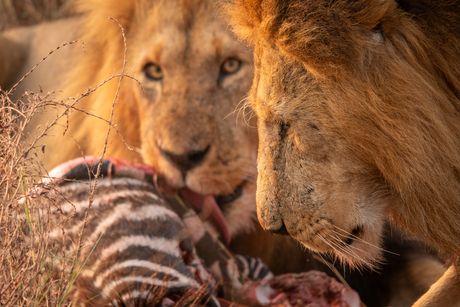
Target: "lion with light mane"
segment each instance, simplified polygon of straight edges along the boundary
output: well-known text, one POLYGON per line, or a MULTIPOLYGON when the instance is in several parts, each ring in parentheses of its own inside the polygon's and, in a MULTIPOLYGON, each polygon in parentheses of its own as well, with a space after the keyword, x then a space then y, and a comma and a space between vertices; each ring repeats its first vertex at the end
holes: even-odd
MULTIPOLYGON (((174 187, 188 190, 219 205, 228 224, 228 237, 252 231, 255 214, 254 196, 255 192, 257 139, 254 117, 248 124, 235 110, 250 88, 254 68, 251 49, 238 42, 216 8, 215 1, 198 0, 182 1, 163 0, 153 1, 140 0, 122 1, 85 0, 76 2, 76 10, 82 16, 27 28, 13 29, 0 36, 0 86, 5 89, 10 87, 54 47, 78 38, 85 43, 84 53, 78 43, 55 52, 18 86, 16 92, 21 93, 26 89, 45 92, 61 87, 63 92, 57 97, 77 97, 114 75, 122 73, 124 44, 120 28, 109 16, 118 20, 124 29, 128 47, 125 73, 135 76, 143 86, 127 78, 122 81, 118 96, 116 96, 119 78, 110 81, 80 101, 70 116, 68 126, 65 118, 44 141, 46 145, 45 163, 48 168, 80 155, 102 154, 108 125, 106 121, 89 116, 85 112, 109 119, 113 101, 116 100, 112 132, 108 139, 107 156, 122 158, 151 165, 174 187)), ((356 286, 366 285, 370 297, 378 292, 393 303, 403 304, 400 295, 409 301, 421 295, 443 271, 439 262, 419 252, 405 254, 403 245, 401 255, 409 258, 393 260, 405 266, 388 273, 351 276, 356 286), (411 272, 410 278, 402 275, 411 272)), ((232 248, 238 252, 260 257, 277 273, 313 269, 324 269, 315 260, 300 251, 296 243, 286 237, 272 237, 260 232, 252 232, 232 241, 232 248)), ((49 110, 30 125, 29 131, 33 137, 37 124, 45 125, 47 120, 55 116, 55 110, 49 110)))
MULTIPOLYGON (((251 229, 255 214, 254 208, 244 206, 255 192, 257 132, 241 118, 237 121, 237 105, 245 95, 251 83, 253 66, 252 55, 248 48, 236 40, 226 24, 220 21, 215 9, 215 1, 76 1, 75 10, 83 14, 80 18, 51 24, 40 25, 34 34, 33 42, 53 39, 54 45, 47 42, 35 58, 28 59, 23 71, 17 71, 18 77, 28 70, 53 47, 74 39, 84 41, 84 53, 80 44, 65 47, 45 61, 20 85, 19 92, 26 88, 46 92, 60 86, 64 90, 60 97, 76 97, 122 71, 124 48, 120 27, 109 16, 119 21, 125 32, 128 48, 125 74, 132 74, 142 83, 142 87, 126 77, 122 82, 114 112, 114 126, 110 134, 106 155, 148 164, 160 171, 170 185, 178 188, 186 187, 201 195, 212 195, 220 206, 239 200, 224 208, 231 236, 251 229)), ((46 147, 45 164, 48 168, 81 155, 102 154, 108 123, 79 111, 72 111, 65 137, 50 137, 45 139, 46 147)), ((116 77, 79 102, 76 107, 108 120, 119 81, 116 77)), ((53 135, 62 135, 67 123, 65 118, 61 123, 63 128, 54 130, 53 135)), ((18 29, 7 36, 14 42, 23 29, 18 29)), ((52 111, 36 119, 42 124, 47 116, 53 117, 52 111)))
POLYGON ((437 284, 415 306, 451 306, 460 304, 460 274, 457 270, 460 246, 460 5, 458 1, 369 0, 349 1, 318 1, 236 0, 230 10, 237 33, 254 45, 255 75, 250 96, 250 102, 258 118, 259 144, 258 160, 257 207, 259 221, 266 230, 276 233, 288 233, 309 248, 319 251, 333 251, 351 262, 371 264, 378 257, 383 223, 388 213, 397 225, 453 254, 454 264, 437 284))

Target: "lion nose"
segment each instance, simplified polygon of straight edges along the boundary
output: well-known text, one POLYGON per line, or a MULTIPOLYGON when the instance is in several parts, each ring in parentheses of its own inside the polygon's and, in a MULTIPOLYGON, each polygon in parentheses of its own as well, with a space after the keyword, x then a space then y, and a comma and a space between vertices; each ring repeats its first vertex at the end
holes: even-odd
POLYGON ((199 165, 203 160, 209 151, 210 147, 211 146, 207 146, 204 150, 200 151, 192 151, 188 153, 184 154, 175 154, 160 148, 161 153, 172 163, 184 174, 191 169, 199 165))
POLYGON ((258 218, 259 218, 259 222, 264 230, 271 233, 278 235, 283 235, 290 236, 290 235, 282 218, 276 219, 273 217, 270 219, 266 219, 263 217, 259 215, 258 218))

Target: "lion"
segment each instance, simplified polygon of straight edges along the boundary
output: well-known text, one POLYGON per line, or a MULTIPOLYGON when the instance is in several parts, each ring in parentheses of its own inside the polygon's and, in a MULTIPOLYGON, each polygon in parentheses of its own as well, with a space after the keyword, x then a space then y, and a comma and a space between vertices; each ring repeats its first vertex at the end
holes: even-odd
POLYGON ((319 252, 334 252, 347 261, 372 266, 379 257, 384 221, 388 215, 399 226, 453 255, 453 265, 444 276, 415 306, 458 306, 459 302, 460 275, 457 270, 460 245, 460 3, 456 1, 369 0, 349 1, 317 1, 235 0, 228 9, 236 32, 254 46, 255 74, 249 101, 258 119, 259 143, 258 157, 257 210, 259 221, 267 231, 291 235, 305 246, 319 252))
MULTIPOLYGON (((19 51, 14 56, 25 62, 24 69, 17 70, 17 80, 53 47, 77 39, 84 42, 84 53, 79 43, 64 48, 39 65, 35 71, 20 84, 16 92, 21 92, 25 89, 47 92, 60 86, 63 92, 58 97, 76 97, 110 77, 122 73, 124 45, 120 27, 107 16, 117 20, 124 29, 127 43, 126 74, 130 72, 143 86, 125 78, 121 85, 115 109, 112 129, 105 155, 148 164, 161 172, 169 184, 177 188, 185 187, 199 194, 212 196, 222 208, 228 203, 224 210, 229 226, 229 237, 251 229, 256 211, 246 206, 247 198, 255 194, 257 131, 243 119, 238 120, 237 106, 250 87, 253 68, 252 52, 245 45, 238 42, 226 24, 215 14, 214 1, 92 1, 76 1, 74 10, 82 17, 40 25, 32 34, 23 35, 24 29, 13 30, 6 37, 17 45, 27 45, 12 38, 21 36, 28 44, 52 39, 53 43, 40 44, 38 56, 22 60, 19 51), (63 66, 70 70, 63 74, 63 66), (29 35, 35 35, 32 41, 29 35)), ((86 115, 90 112, 108 121, 119 79, 108 82, 75 106, 88 112, 72 111, 67 128, 66 117, 62 123, 63 129, 54 129, 52 136, 66 134, 65 138, 45 137, 46 148, 45 166, 49 169, 65 161, 81 156, 102 154, 108 125, 106 121, 86 115)), ((35 120, 42 123, 46 117, 53 118, 53 110, 35 120)), ((4 82, 1 87, 8 88, 12 82, 4 82)))
MULTIPOLYGON (((328 268, 301 250, 295 241, 288 237, 274 237, 265 233, 256 225, 255 190, 258 137, 255 118, 243 119, 246 108, 238 106, 245 98, 252 84, 254 65, 251 48, 238 41, 216 7, 216 2, 209 0, 170 0, 147 1, 84 0, 76 2, 77 17, 38 25, 34 27, 13 29, 0 36, 0 85, 4 90, 12 86, 54 47, 77 39, 84 42, 84 51, 80 42, 57 50, 16 87, 14 93, 17 97, 27 89, 44 93, 61 88, 57 98, 73 97, 69 102, 79 99, 67 120, 66 116, 42 141, 46 145, 44 161, 47 168, 82 155, 104 155, 149 164, 172 186, 216 203, 222 211, 228 225, 228 231, 220 233, 222 237, 232 238, 231 249, 236 252, 262 258, 276 273, 295 272, 318 269, 330 272, 328 268), (108 139, 106 133, 114 101, 113 126, 108 139), (127 52, 124 60, 125 46, 119 25, 108 16, 118 21, 124 30, 127 52), (125 76, 118 90, 121 73, 135 77, 143 86, 125 76), (107 138, 107 151, 103 150, 107 138)), ((387 244, 395 243, 396 247, 387 248, 404 256, 384 260, 390 262, 382 266, 382 273, 346 273, 347 279, 370 306, 408 306, 402 300, 415 301, 444 271, 441 262, 425 252, 422 245, 399 241, 398 234, 392 240, 389 233, 387 244)), ((38 116, 28 127, 32 138, 39 123, 43 128, 57 113, 53 109, 38 116)))

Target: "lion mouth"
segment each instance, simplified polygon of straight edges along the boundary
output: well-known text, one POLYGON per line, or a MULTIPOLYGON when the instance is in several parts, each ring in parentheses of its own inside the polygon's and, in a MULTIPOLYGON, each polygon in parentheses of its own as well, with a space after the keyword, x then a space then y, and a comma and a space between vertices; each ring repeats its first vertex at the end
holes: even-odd
POLYGON ((236 187, 236 188, 232 193, 224 195, 218 195, 215 197, 217 205, 221 208, 225 205, 236 200, 237 199, 243 194, 243 188, 244 182, 241 183, 241 184, 236 187))
POLYGON ((195 211, 199 213, 206 212, 206 218, 215 228, 220 234, 222 241, 228 245, 230 242, 230 233, 228 224, 221 209, 225 205, 238 199, 243 193, 243 189, 244 181, 230 194, 220 195, 215 196, 210 194, 207 195, 199 194, 185 187, 180 190, 181 195, 191 204, 195 211))

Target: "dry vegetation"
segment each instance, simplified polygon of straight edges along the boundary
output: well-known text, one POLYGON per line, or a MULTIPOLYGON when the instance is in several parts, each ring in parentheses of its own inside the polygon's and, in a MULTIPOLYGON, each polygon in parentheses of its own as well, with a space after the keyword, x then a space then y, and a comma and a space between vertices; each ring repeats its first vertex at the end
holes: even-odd
MULTIPOLYGON (((0 260, 0 306, 64 306, 70 304, 65 298, 81 267, 77 261, 79 255, 68 255, 67 259, 59 259, 54 256, 57 247, 47 239, 52 225, 47 217, 53 201, 47 198, 46 192, 48 188, 42 184, 39 175, 45 172, 37 153, 45 150, 45 147, 37 146, 37 142, 57 121, 52 122, 40 134, 28 141, 24 137, 23 132, 33 115, 47 108, 56 108, 66 105, 64 101, 55 101, 52 93, 25 93, 16 102, 10 99, 10 93, 0 89, 0 260), (63 273, 70 270, 71 275, 63 273)), ((19 25, 27 25, 63 16, 64 8, 63 1, 55 0, 38 1, 34 0, 0 0, 0 30, 19 25)), ((60 117, 66 116, 66 108, 62 108, 60 117)))
POLYGON ((49 220, 43 214, 49 210, 51 202, 44 202, 32 197, 24 197, 40 184, 36 174, 42 173, 42 166, 36 157, 37 150, 43 150, 35 147, 35 142, 29 143, 25 142, 22 136, 23 128, 38 109, 52 103, 49 95, 41 96, 31 93, 25 95, 23 99, 12 102, 6 92, 2 91, 0 98, 0 168, 1 175, 0 184, 1 197, 0 220, 0 282, 0 306, 25 306, 36 305, 40 302, 53 306, 58 305, 68 285, 68 279, 64 278, 58 282, 49 283, 50 269, 45 263, 53 253, 53 248, 46 239, 50 228, 49 220), (54 288, 52 296, 48 295, 52 286, 54 288))
MULTIPOLYGON (((45 261, 52 260, 53 248, 46 239, 50 226, 49 220, 43 214, 49 210, 51 202, 39 201, 35 198, 27 198, 27 201, 20 201, 28 192, 39 185, 39 178, 35 175, 43 172, 43 167, 37 157, 36 153, 45 148, 36 148, 35 142, 29 143, 25 142, 22 134, 25 126, 36 112, 46 106, 51 107, 54 103, 51 98, 53 94, 45 95, 30 93, 25 93, 21 99, 16 101, 11 101, 7 92, 0 90, 0 250, 0 306, 28 306, 37 305, 56 306, 61 305, 71 278, 59 276, 59 272, 52 272, 58 278, 50 283, 51 267, 46 265, 45 261)), ((0 0, 0 30, 21 25, 27 25, 63 16, 65 9, 61 0, 0 0)))

